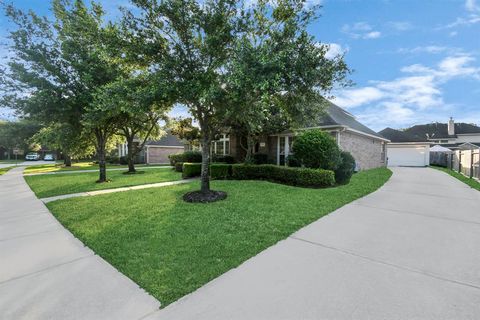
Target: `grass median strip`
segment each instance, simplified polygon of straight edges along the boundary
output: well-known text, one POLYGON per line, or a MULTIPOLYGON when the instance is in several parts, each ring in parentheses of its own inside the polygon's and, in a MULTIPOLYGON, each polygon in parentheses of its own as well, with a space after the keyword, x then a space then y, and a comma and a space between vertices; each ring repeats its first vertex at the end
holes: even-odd
MULTIPOLYGON (((81 162, 77 163, 73 163, 71 167, 66 167, 62 164, 58 163, 47 164, 41 165, 33 165, 28 167, 24 169, 24 174, 48 173, 57 172, 64 172, 64 171, 68 172, 82 170, 98 170, 98 164, 94 164, 93 162, 81 162)), ((125 169, 128 167, 124 165, 107 164, 107 169, 123 168, 125 169)), ((140 164, 135 165, 139 170, 143 167, 148 167, 148 165, 140 164)), ((158 164, 157 166, 162 166, 162 164, 158 164)))
POLYGON ((39 198, 45 198, 60 195, 115 188, 131 186, 170 181, 181 180, 181 174, 172 170, 171 169, 150 169, 138 174, 124 174, 124 171, 114 171, 108 172, 107 176, 112 181, 105 183, 96 183, 98 176, 98 172, 61 175, 43 175, 25 176, 24 178, 31 188, 39 198))
POLYGON ((198 204, 186 203, 181 199, 183 194, 199 188, 197 183, 79 198, 74 198, 52 202, 47 205, 60 222, 97 253, 159 300, 163 307, 189 293, 279 241, 306 225, 350 202, 376 190, 388 180, 392 173, 388 169, 383 168, 361 172, 353 176, 350 184, 329 189, 307 189, 260 181, 212 181, 212 189, 225 191, 229 194, 226 200, 208 204, 198 204))

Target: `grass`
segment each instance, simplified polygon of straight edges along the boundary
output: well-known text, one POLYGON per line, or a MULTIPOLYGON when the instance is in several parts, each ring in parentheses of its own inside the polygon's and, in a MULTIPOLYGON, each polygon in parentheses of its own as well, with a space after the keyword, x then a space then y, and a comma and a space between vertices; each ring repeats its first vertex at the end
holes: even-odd
POLYGON ((0 176, 6 173, 11 169, 15 167, 13 166, 9 167, 0 168, 0 176))
POLYGON ((146 170, 142 173, 136 174, 124 174, 125 171, 111 171, 107 173, 107 178, 112 181, 104 183, 96 183, 98 176, 98 172, 62 174, 60 175, 42 175, 24 176, 26 181, 37 196, 37 197, 42 198, 66 194, 114 188, 153 183, 180 180, 182 174, 170 169, 150 169, 146 170))
MULTIPOLYGON (((77 163, 72 163, 72 167, 66 167, 61 163, 56 163, 41 165, 34 165, 27 167, 24 171, 25 174, 40 173, 45 173, 65 171, 88 170, 93 170, 98 169, 98 164, 94 164, 93 162, 81 162, 77 163)), ((127 166, 123 165, 107 164, 107 169, 118 168, 127 168, 127 166)), ((147 165, 141 164, 137 164, 136 167, 142 167, 147 165)), ((157 166, 162 166, 161 164, 157 166)))
POLYGON ((308 224, 350 202, 376 190, 390 178, 392 172, 385 168, 361 172, 354 175, 350 184, 328 189, 307 189, 271 183, 264 181, 212 181, 212 189, 225 191, 229 194, 226 200, 208 204, 185 203, 180 197, 185 193, 199 188, 197 183, 81 198, 72 198, 46 204, 61 223, 98 254, 158 299, 164 307, 229 270, 308 224))
MULTIPOLYGON (((13 159, 7 160, 9 159, 3 159, 5 160, 0 160, 0 164, 14 164, 16 163, 15 159, 11 160, 13 159)), ((21 161, 19 158, 18 162, 22 162, 25 160, 21 159, 21 161)))
POLYGON ((444 172, 459 180, 473 188, 479 191, 480 191, 480 182, 474 179, 469 178, 465 176, 462 174, 450 169, 442 167, 434 166, 430 166, 433 168, 444 172))

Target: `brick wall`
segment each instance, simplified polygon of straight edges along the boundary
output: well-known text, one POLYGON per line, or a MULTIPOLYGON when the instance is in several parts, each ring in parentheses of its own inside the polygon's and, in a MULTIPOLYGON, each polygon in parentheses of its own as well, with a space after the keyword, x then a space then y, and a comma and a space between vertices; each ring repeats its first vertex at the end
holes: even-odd
POLYGON ((382 142, 376 139, 371 138, 346 131, 340 133, 340 141, 339 145, 342 150, 350 152, 356 160, 358 168, 362 170, 370 169, 385 166, 385 163, 382 159, 382 142))

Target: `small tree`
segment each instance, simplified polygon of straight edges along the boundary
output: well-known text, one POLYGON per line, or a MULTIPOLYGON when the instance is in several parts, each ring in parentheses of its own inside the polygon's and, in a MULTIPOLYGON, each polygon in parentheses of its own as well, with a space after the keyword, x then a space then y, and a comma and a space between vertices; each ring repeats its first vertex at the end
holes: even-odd
POLYGON ((5 7, 7 15, 17 27, 10 35, 13 43, 10 49, 16 55, 9 62, 2 79, 4 92, 2 101, 4 105, 16 108, 22 114, 46 124, 63 123, 75 128, 75 132, 94 136, 99 160, 99 182, 107 182, 106 171, 105 154, 108 141, 116 131, 118 118, 116 113, 105 112, 99 105, 95 105, 94 95, 104 86, 119 78, 124 72, 119 62, 111 58, 109 52, 117 27, 103 20, 104 12, 101 6, 94 2, 88 8, 82 0, 67 1, 52 0, 54 20, 52 21, 45 17, 40 17, 31 11, 25 13, 10 6, 5 7))
POLYGON ((152 70, 159 69, 163 74, 167 74, 171 84, 176 86, 178 94, 177 102, 186 106, 199 125, 200 131, 202 151, 201 189, 198 195, 198 201, 214 200, 218 197, 223 198, 225 194, 210 191, 209 174, 210 152, 211 142, 215 136, 225 125, 228 94, 225 90, 225 75, 226 65, 231 57, 235 38, 241 26, 242 21, 241 10, 236 0, 209 0, 205 1, 185 0, 167 0, 160 2, 153 1, 133 0, 141 13, 136 26, 143 37, 145 46, 141 54, 148 54, 152 60, 152 70), (159 51, 151 51, 154 47, 159 51))
POLYGON ((32 147, 32 143, 31 139, 37 131, 41 129, 41 125, 35 122, 31 121, 27 119, 21 119, 18 121, 10 121, 0 122, 0 146, 2 146, 9 150, 9 156, 11 149, 16 148, 20 148, 26 151, 32 147))
POLYGON ((199 146, 200 132, 199 128, 193 125, 193 118, 178 118, 170 121, 169 126, 171 129, 171 134, 178 136, 179 138, 188 142, 192 146, 199 146))
POLYGON ((72 127, 64 123, 52 124, 39 130, 32 138, 31 141, 42 145, 46 145, 61 151, 64 157, 64 162, 67 167, 71 166, 72 159, 77 159, 92 155, 95 151, 91 137, 80 134, 72 127))
POLYGON ((135 173, 134 159, 138 153, 142 150, 148 139, 161 137, 164 132, 160 130, 159 121, 168 119, 166 113, 171 109, 172 103, 167 89, 161 97, 158 97, 158 91, 154 91, 150 90, 150 86, 149 79, 142 76, 136 75, 126 79, 120 79, 104 87, 96 96, 97 103, 106 111, 117 117, 118 121, 117 131, 120 136, 123 136, 127 144, 127 151, 128 173, 135 173), (141 142, 135 143, 136 139, 141 142))
POLYGON ((299 159, 304 166, 310 168, 318 168, 330 170, 336 170, 342 162, 340 150, 334 138, 327 132, 317 129, 312 129, 304 132, 297 136, 292 148, 296 158, 299 159))

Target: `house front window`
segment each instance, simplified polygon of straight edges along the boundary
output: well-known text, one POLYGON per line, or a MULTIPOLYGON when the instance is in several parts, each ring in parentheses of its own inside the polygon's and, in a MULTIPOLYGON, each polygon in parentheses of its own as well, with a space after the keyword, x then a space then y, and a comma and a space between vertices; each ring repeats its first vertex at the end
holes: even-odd
POLYGON ((277 165, 286 165, 286 161, 288 157, 288 156, 293 154, 292 150, 294 138, 296 137, 292 136, 278 136, 277 139, 277 165))
POLYGON ((219 139, 212 142, 212 146, 211 150, 212 154, 219 155, 229 155, 230 153, 230 138, 228 134, 222 134, 219 139))

